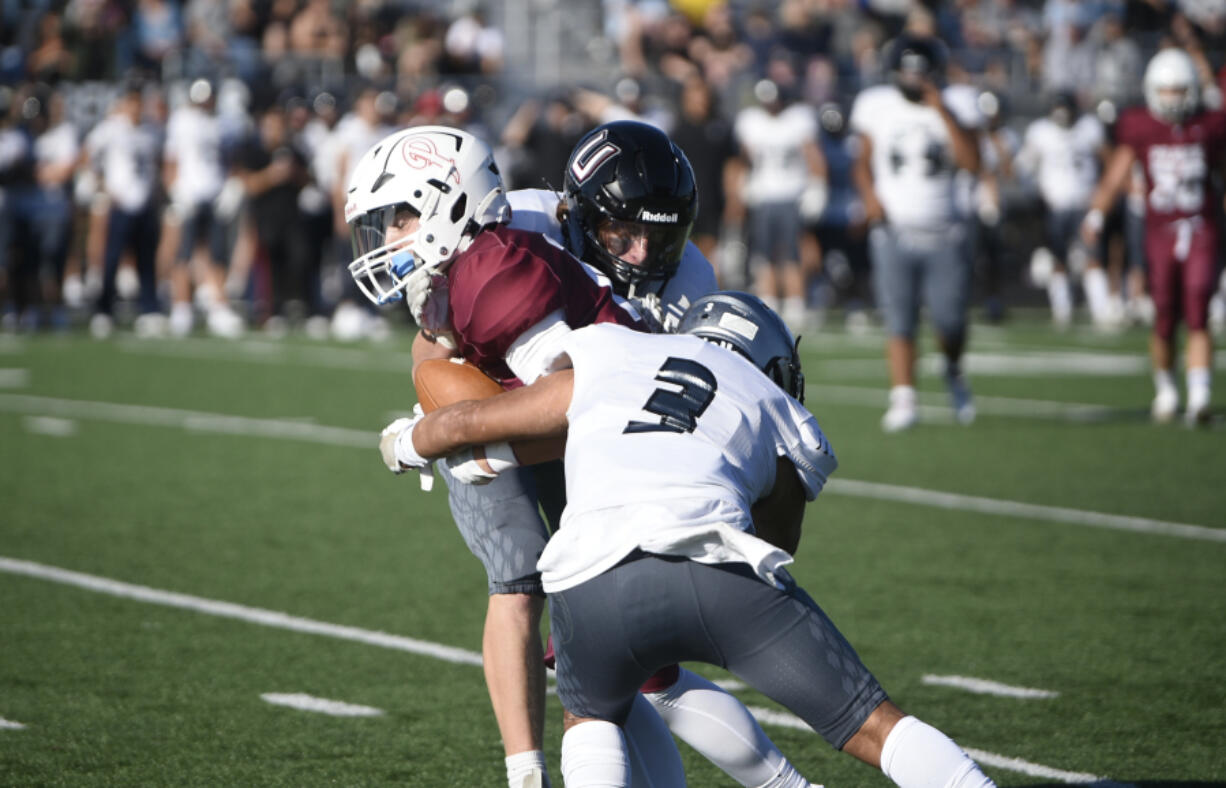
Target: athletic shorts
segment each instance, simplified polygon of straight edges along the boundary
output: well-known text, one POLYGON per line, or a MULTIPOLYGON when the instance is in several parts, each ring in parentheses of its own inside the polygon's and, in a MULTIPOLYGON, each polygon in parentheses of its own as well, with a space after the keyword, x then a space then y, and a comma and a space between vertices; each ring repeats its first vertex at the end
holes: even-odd
POLYGON ((443 462, 436 463, 435 468, 445 479, 448 489, 448 501, 454 521, 469 549, 482 563, 486 570, 490 595, 520 593, 543 595, 537 563, 552 530, 557 527, 565 502, 564 483, 561 460, 535 466, 521 467, 503 473, 487 485, 471 485, 454 481, 443 462))
POLYGON ((641 684, 656 670, 678 662, 695 661, 721 666, 801 717, 833 746, 840 750, 888 696, 835 626, 808 594, 789 580, 784 591, 764 583, 746 564, 702 564, 682 558, 635 552, 620 564, 593 579, 549 597, 553 640, 557 658, 557 688, 564 707, 574 714, 623 724, 641 684))
POLYGON ((180 241, 176 262, 184 263, 190 260, 195 249, 201 245, 205 245, 214 261, 221 262, 228 260, 225 248, 225 239, 224 226, 216 218, 211 204, 200 203, 184 210, 180 218, 180 241))
POLYGON ((1059 262, 1067 268, 1069 251, 1073 244, 1078 241, 1082 224, 1085 214, 1084 209, 1064 209, 1062 210, 1048 210, 1045 219, 1045 241, 1048 249, 1059 262))
POLYGON ((877 303, 890 335, 914 339, 922 302, 938 332, 943 336, 956 336, 965 331, 967 315, 971 268, 965 227, 958 223, 938 230, 918 232, 900 229, 883 223, 874 227, 869 233, 869 245, 877 303))
POLYGON ((758 204, 749 208, 749 228, 748 251, 752 265, 771 264, 786 262, 798 263, 799 259, 799 234, 801 230, 801 220, 797 201, 758 204))

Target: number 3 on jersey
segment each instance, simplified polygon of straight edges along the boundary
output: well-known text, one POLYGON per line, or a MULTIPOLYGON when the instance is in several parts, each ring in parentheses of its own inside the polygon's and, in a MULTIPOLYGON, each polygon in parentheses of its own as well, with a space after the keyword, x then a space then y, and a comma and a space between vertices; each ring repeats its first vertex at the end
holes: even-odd
POLYGON ((704 366, 692 360, 673 357, 669 357, 656 374, 655 380, 675 386, 678 390, 660 387, 651 394, 643 408, 647 412, 660 417, 658 422, 629 421, 622 434, 652 432, 665 432, 688 433, 696 429, 698 419, 706 409, 715 395, 717 384, 713 373, 704 366))

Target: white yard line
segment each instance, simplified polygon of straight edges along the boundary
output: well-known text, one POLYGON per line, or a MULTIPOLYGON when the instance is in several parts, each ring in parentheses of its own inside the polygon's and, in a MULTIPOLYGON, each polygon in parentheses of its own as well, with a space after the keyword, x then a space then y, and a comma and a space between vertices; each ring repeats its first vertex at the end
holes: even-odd
POLYGON ((23 421, 23 425, 28 432, 53 437, 71 437, 77 433, 77 422, 74 420, 48 416, 26 416, 23 421))
POLYGON ((302 693, 283 694, 279 693, 264 693, 259 697, 270 704, 284 706, 306 711, 341 717, 365 717, 380 716, 384 714, 383 710, 373 707, 317 697, 302 693))
MULTIPOLYGON (((459 664, 481 665, 481 656, 477 653, 426 641, 308 619, 274 611, 151 588, 28 561, 0 556, 0 571, 56 582, 99 593, 302 633, 320 635, 403 651, 459 664)), ((1093 775, 1064 771, 979 750, 967 750, 968 754, 986 765, 1069 783, 1103 783, 1103 779, 1093 775)), ((802 720, 788 713, 761 707, 748 707, 761 723, 807 731, 811 730, 802 720)), ((311 696, 277 696, 306 698, 311 696)), ((310 703, 325 700, 313 699, 310 703)))
MULTIPOLYGON (((192 431, 306 441, 328 445, 372 449, 377 445, 377 432, 274 419, 261 419, 175 409, 0 393, 0 410, 28 414, 180 428, 192 431)), ((1061 523, 1171 536, 1215 542, 1226 542, 1226 529, 1215 529, 1197 525, 973 496, 843 478, 830 480, 825 489, 834 494, 1061 523)))
POLYGON ((928 685, 951 687, 968 691, 972 693, 1023 699, 1045 699, 1058 697, 1058 692, 1047 690, 1013 686, 990 680, 955 675, 951 676, 942 676, 930 674, 924 674, 921 680, 923 684, 928 685))
MULTIPOLYGON (((1080 422, 1092 422, 1101 421, 1119 413, 1120 409, 1097 404, 989 396, 975 396, 975 405, 980 414, 1029 418, 1049 418, 1080 422)), ((888 403, 888 390, 883 388, 814 384, 805 386, 810 404, 816 405, 824 402, 868 407, 884 410, 888 403)), ((952 422, 952 411, 948 404, 948 395, 943 392, 919 392, 920 411, 924 419, 952 422)), ((1136 410, 1142 410, 1146 403, 1140 403, 1136 410)))
POLYGON ((412 363, 410 353, 387 350, 379 351, 325 347, 315 347, 254 340, 233 343, 196 339, 165 341, 133 340, 121 340, 117 345, 123 353, 174 358, 191 358, 214 361, 307 366, 327 368, 383 372, 409 372, 412 363))
POLYGON ((282 629, 358 642, 430 657, 458 664, 481 665, 481 655, 474 652, 426 641, 352 627, 338 625, 290 615, 282 612, 224 602, 132 584, 27 561, 0 556, 0 571, 52 581, 99 593, 282 629))
POLYGON ((30 373, 28 369, 20 368, 0 368, 0 388, 25 388, 29 386, 30 380, 30 373))
POLYGON ((24 724, 2 718, 0 718, 0 730, 21 730, 27 728, 24 724))
POLYGON ((834 494, 928 506, 939 508, 1136 532, 1215 542, 1226 542, 1226 529, 1215 529, 1202 526, 1137 517, 1110 514, 1091 511, 948 493, 918 488, 846 479, 831 479, 823 490, 834 494))

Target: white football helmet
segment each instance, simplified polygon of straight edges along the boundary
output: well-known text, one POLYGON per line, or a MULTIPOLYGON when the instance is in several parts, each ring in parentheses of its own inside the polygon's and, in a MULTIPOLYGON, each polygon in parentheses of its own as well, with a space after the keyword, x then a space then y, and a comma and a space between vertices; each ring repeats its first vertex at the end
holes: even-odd
POLYGON ((1195 110, 1198 100, 1198 79, 1195 66, 1190 56, 1181 49, 1168 48, 1160 51, 1150 60, 1144 75, 1143 84, 1145 98, 1149 111, 1159 119, 1169 122, 1179 122, 1195 110), (1177 96, 1162 93, 1170 90, 1179 91, 1177 96))
POLYGON ((428 277, 432 271, 444 269, 458 253, 464 250, 483 227, 510 220, 510 209, 490 146, 467 131, 443 126, 421 126, 398 131, 378 142, 360 159, 350 180, 344 218, 350 227, 354 258, 348 269, 361 290, 373 302, 380 305, 399 300, 412 277, 428 277), (398 212, 407 208, 419 218, 418 229, 405 237, 386 242, 387 231, 398 212))

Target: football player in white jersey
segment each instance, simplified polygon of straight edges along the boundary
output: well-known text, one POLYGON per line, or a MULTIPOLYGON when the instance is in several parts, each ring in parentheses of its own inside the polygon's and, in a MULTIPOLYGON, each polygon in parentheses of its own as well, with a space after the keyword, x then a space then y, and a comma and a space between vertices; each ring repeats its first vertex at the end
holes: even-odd
POLYGON ((895 706, 832 622, 788 574, 789 553, 760 536, 769 534, 794 549, 805 501, 815 499, 838 463, 817 422, 800 402, 804 384, 793 337, 778 316, 749 294, 724 292, 697 299, 681 319, 677 335, 649 335, 607 323, 573 330, 564 342, 568 368, 505 395, 443 408, 403 429, 383 457, 393 471, 417 467, 470 445, 566 434, 567 505, 561 526, 539 559, 558 656, 558 693, 567 712, 562 749, 562 772, 568 786, 626 786, 631 778, 622 728, 641 682, 670 661, 695 660, 720 665, 798 714, 832 745, 881 770, 898 785, 985 788, 994 784, 950 738, 895 706))
POLYGON ((759 104, 746 107, 737 114, 734 123, 734 135, 747 168, 741 194, 747 215, 750 274, 754 289, 765 302, 780 311, 787 323, 796 329, 806 322, 806 276, 801 264, 800 239, 802 232, 802 219, 819 215, 826 202, 826 163, 817 144, 817 120, 813 107, 803 102, 791 102, 781 87, 772 80, 764 79, 755 84, 754 92, 759 104))
MULTIPOLYGON (((1051 109, 1047 116, 1036 119, 1028 126, 1016 162, 1019 171, 1034 178, 1046 212, 1046 245, 1055 261, 1047 286, 1053 321, 1057 327, 1066 327, 1071 323, 1073 312, 1072 296, 1068 273, 1070 253, 1075 250, 1081 223, 1087 210, 1106 155, 1107 137, 1101 122, 1090 113, 1081 113, 1075 93, 1063 92, 1053 97, 1051 109)), ((1082 282, 1091 316, 1096 325, 1108 325, 1111 314, 1108 280, 1095 254, 1087 256, 1082 282)))
POLYGON ((207 327, 213 334, 233 338, 242 334, 243 321, 226 303, 224 292, 225 273, 222 263, 227 257, 224 227, 213 209, 227 177, 221 151, 221 128, 215 113, 214 87, 208 80, 200 79, 192 82, 187 91, 187 102, 173 111, 169 118, 163 157, 163 178, 171 200, 171 209, 164 213, 164 231, 177 232, 179 241, 171 277, 172 303, 169 324, 172 335, 184 336, 191 332, 194 317, 191 301, 193 266, 197 268, 202 305, 207 309, 207 327))
MULTIPOLYGON (((611 290, 631 322, 647 314, 656 328, 673 325, 690 301, 715 289, 714 270, 686 238, 697 207, 693 172, 684 156, 661 131, 646 124, 622 121, 598 126, 575 147, 565 175, 563 195, 540 191, 520 193, 514 202, 509 229, 542 235, 590 264, 565 257, 581 269, 577 274, 611 290)), ((509 470, 485 487, 463 484, 448 466, 441 464, 456 525, 486 566, 491 592, 484 645, 487 679, 506 750, 509 782, 515 785, 526 768, 544 770, 542 747, 544 670, 535 641, 544 602, 535 562, 550 533, 540 511, 555 525, 560 514, 563 494, 560 466, 509 470)), ((560 343, 571 329, 562 316, 568 297, 528 285, 524 266, 516 264, 517 276, 501 278, 488 287, 466 284, 443 289, 436 273, 427 281, 413 255, 367 255, 350 268, 365 293, 378 304, 405 291, 422 331, 414 342, 415 361, 483 348, 483 357, 526 384, 548 372, 562 351, 560 343), (447 318, 457 313, 499 315, 499 320, 468 321, 458 346, 448 338, 447 318), (525 331, 511 333, 509 312, 532 316, 525 331)), ((738 700, 694 673, 673 668, 643 690, 671 730, 743 785, 807 786, 738 700)), ((380 143, 387 152, 374 159, 369 181, 357 174, 352 185, 359 194, 370 193, 373 219, 385 215, 385 209, 412 198, 413 184, 430 176, 391 154, 406 144, 410 161, 420 166, 429 139, 403 141, 400 135, 424 133, 420 128, 397 134, 380 143)), ((650 730, 650 709, 640 715, 649 732, 636 739, 636 746, 652 749, 642 760, 659 770, 670 755, 680 776, 680 762, 667 730, 650 730)), ((458 159, 458 178, 487 178, 488 172, 458 159)), ((400 229, 380 227, 381 243, 389 248, 400 229)), ((657 773, 654 785, 671 785, 665 773, 657 773)), ((452 134, 452 130, 429 126, 424 132, 452 134)), ((356 206, 350 220, 361 225, 356 206)), ((435 237, 445 233, 432 225, 435 237)))
POLYGON ((969 424, 976 417, 972 396, 960 364, 966 341, 970 270, 966 221, 958 206, 955 172, 978 173, 980 164, 977 138, 952 115, 937 83, 943 73, 944 47, 935 39, 903 34, 887 46, 887 60, 894 83, 867 88, 857 96, 850 117, 851 129, 859 134, 863 143, 854 174, 871 228, 869 240, 878 304, 886 322, 888 367, 891 384, 888 409, 881 422, 888 433, 912 427, 918 416, 914 376, 917 325, 921 300, 929 311, 946 364, 945 375, 955 416, 960 423, 969 424))

